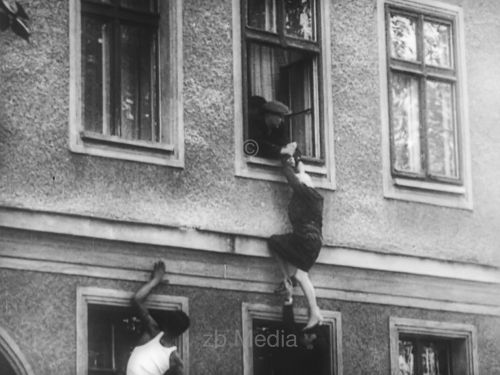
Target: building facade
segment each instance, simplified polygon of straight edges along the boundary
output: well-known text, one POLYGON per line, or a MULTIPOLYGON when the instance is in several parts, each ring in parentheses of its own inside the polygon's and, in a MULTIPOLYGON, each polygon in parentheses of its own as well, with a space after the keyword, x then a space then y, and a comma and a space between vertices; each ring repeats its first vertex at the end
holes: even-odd
MULTIPOLYGON (((2 374, 74 374, 121 373, 138 322, 127 313, 130 295, 148 278, 154 261, 165 260, 168 281, 155 290, 149 305, 160 316, 163 309, 187 310, 193 323, 177 345, 189 374, 271 374, 273 352, 256 341, 260 332, 280 332, 281 300, 272 293, 280 276, 267 248, 267 237, 290 230, 286 209, 290 193, 277 161, 259 155, 260 144, 253 138, 251 101, 255 97, 284 102, 292 109, 284 124, 288 138, 299 142, 307 170, 324 198, 323 248, 311 275, 324 316, 328 355, 325 360, 328 374, 438 374, 457 375, 500 374, 500 194, 496 185, 500 177, 500 3, 495 0, 316 0, 278 1, 224 0, 220 1, 30 0, 23 4, 30 16, 31 40, 28 44, 9 31, 0 33, 0 366, 2 374)), ((305 300, 297 290, 296 320, 306 319, 305 300)))

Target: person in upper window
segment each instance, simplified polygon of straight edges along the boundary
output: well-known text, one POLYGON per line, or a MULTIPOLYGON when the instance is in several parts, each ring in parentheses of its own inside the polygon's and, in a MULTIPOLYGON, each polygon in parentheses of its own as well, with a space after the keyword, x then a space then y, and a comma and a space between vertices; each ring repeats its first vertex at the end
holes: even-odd
POLYGON ((148 310, 145 306, 145 300, 151 292, 153 288, 160 284, 165 273, 165 265, 163 261, 159 261, 154 264, 153 272, 150 280, 141 287, 134 295, 132 299, 132 304, 137 310, 141 321, 143 325, 144 332, 139 340, 138 344, 132 352, 127 365, 126 375, 180 375, 184 374, 183 367, 183 363, 177 352, 177 349, 175 345, 176 339, 188 329, 190 322, 189 318, 183 311, 177 310, 163 312, 163 318, 161 322, 157 322, 150 314, 148 310))
POLYGON ((289 108, 284 104, 278 101, 266 101, 263 97, 257 96, 252 96, 249 100, 248 118, 249 120, 249 139, 256 142, 255 156, 273 159, 280 159, 280 150, 289 142, 284 125, 285 116, 291 113, 289 108))
POLYGON ((313 186, 311 178, 305 171, 305 167, 301 160, 300 152, 296 149, 298 145, 294 142, 289 144, 280 151, 282 155, 283 172, 293 192, 288 208, 288 216, 293 228, 292 233, 271 236, 268 241, 270 251, 276 259, 284 279, 277 291, 283 288, 287 282, 296 280, 300 284, 309 305, 309 319, 306 325, 305 330, 321 324, 322 316, 317 304, 315 291, 308 274, 310 268, 314 265, 322 246, 322 224, 323 198, 313 186))

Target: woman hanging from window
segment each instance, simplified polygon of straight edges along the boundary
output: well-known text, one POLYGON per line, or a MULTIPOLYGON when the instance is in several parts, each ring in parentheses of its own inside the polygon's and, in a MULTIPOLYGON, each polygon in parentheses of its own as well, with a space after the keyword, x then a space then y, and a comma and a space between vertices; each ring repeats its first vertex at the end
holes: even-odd
POLYGON ((311 178, 306 172, 300 157, 300 153, 297 149, 297 144, 294 142, 289 144, 281 150, 282 157, 283 171, 293 192, 288 208, 289 218, 293 228, 292 233, 271 236, 268 242, 269 249, 276 259, 283 275, 284 279, 276 291, 281 292, 285 289, 286 283, 297 281, 301 286, 309 306, 309 318, 304 330, 310 329, 322 323, 322 316, 316 300, 315 290, 309 277, 308 272, 315 262, 319 254, 322 244, 322 223, 323 197, 314 189, 311 178))
POLYGON ((162 322, 157 322, 150 314, 145 305, 145 300, 151 292, 153 288, 160 284, 165 273, 165 265, 163 261, 159 261, 154 264, 153 272, 150 280, 141 287, 134 295, 132 299, 132 304, 137 310, 141 321, 143 325, 144 332, 138 343, 132 352, 127 365, 126 375, 183 375, 183 363, 177 353, 175 343, 177 338, 181 335, 188 329, 190 321, 188 316, 182 311, 178 310, 172 311, 164 311, 162 322))

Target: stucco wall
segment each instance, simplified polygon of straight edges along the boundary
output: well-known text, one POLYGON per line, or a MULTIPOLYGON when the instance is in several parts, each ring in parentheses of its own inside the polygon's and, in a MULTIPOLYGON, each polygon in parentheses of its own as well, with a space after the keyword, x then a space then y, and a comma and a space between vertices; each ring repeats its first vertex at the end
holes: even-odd
MULTIPOLYGON (((119 281, 0 269, 0 298, 1 304, 0 325, 16 342, 38 375, 61 374, 74 374, 76 363, 76 286, 94 286, 134 291, 140 284, 119 281)), ((339 311, 342 315, 343 374, 389 374, 389 316, 473 324, 477 327, 479 367, 480 374, 500 375, 500 359, 497 354, 500 347, 500 318, 459 314, 328 300, 319 300, 320 306, 324 309, 339 311)), ((190 370, 192 375, 233 375, 242 373, 242 348, 237 345, 218 347, 207 341, 207 335, 225 331, 228 336, 241 328, 241 302, 280 305, 275 296, 163 285, 154 292, 172 295, 181 295, 189 298, 189 308, 192 325, 190 329, 190 370)), ((304 301, 299 299, 297 306, 304 306, 304 301)))
MULTIPOLYGON (((185 170, 74 154, 68 150, 69 82, 69 36, 68 1, 59 0, 47 1, 25 0, 26 7, 31 17, 32 41, 28 44, 7 32, 0 35, 0 204, 150 222, 203 227, 218 230, 267 236, 286 228, 287 188, 282 184, 238 178, 234 176, 234 148, 231 1, 183 0, 185 170)), ((500 175, 499 141, 500 97, 500 3, 496 1, 457 1, 464 8, 472 156, 474 212, 384 199, 382 185, 380 102, 376 2, 372 0, 348 1, 331 1, 332 72, 337 192, 325 191, 325 239, 332 244, 341 243, 383 251, 405 252, 426 256, 488 263, 495 259, 500 239, 500 195, 496 188, 500 175)))

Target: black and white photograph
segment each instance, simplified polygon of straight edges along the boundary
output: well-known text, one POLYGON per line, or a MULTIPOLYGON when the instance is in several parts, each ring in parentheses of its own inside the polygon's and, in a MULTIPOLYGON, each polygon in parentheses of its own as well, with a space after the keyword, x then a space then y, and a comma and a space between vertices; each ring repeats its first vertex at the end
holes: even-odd
POLYGON ((500 0, 0 0, 0 375, 500 375, 500 0))

